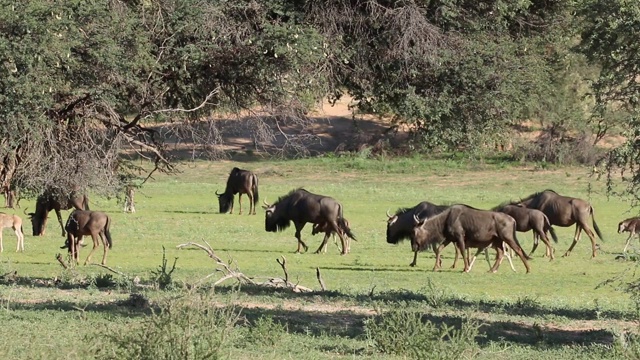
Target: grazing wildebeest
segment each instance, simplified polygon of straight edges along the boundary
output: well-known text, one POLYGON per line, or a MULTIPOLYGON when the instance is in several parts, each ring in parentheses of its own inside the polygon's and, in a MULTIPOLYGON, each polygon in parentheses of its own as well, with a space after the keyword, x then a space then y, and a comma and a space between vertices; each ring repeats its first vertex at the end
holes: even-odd
MULTIPOLYGON (((344 234, 348 237, 355 240, 355 236, 351 232, 350 228, 340 224, 342 218, 344 220, 342 205, 333 198, 311 193, 306 190, 300 188, 291 191, 286 195, 278 199, 274 204, 270 205, 265 202, 263 207, 266 211, 265 216, 265 230, 268 232, 275 232, 285 230, 293 222, 296 229, 295 236, 298 242, 297 253, 301 252, 301 245, 307 252, 308 246, 301 240, 301 231, 304 227, 306 223, 319 224, 325 224, 335 233, 340 237, 342 248, 341 254, 345 255, 348 251, 344 234)), ((321 250, 324 244, 317 251, 321 250)))
POLYGON ((82 242, 82 237, 86 235, 91 235, 93 242, 93 247, 84 263, 86 265, 90 260, 93 253, 99 245, 99 239, 101 239, 104 247, 104 251, 102 261, 102 265, 106 265, 106 261, 108 249, 112 248, 112 241, 110 233, 110 225, 111 221, 107 214, 96 211, 74 210, 69 216, 65 226, 67 233, 67 237, 65 245, 68 247, 73 259, 77 264, 79 255, 78 245, 82 242))
POLYGON ((3 229, 11 227, 14 231, 17 237, 17 245, 16 252, 20 251, 24 251, 24 236, 22 228, 22 219, 16 215, 12 215, 4 213, 0 213, 0 252, 3 252, 3 240, 2 233, 3 229))
POLYGON ((51 210, 55 210, 59 222, 62 229, 62 237, 66 235, 60 211, 74 208, 78 210, 89 210, 89 201, 87 195, 67 194, 62 194, 51 191, 46 191, 36 199, 36 208, 35 213, 29 213, 30 219, 32 224, 33 236, 40 236, 44 235, 48 214, 51 210))
MULTIPOLYGON (((428 219, 440 213, 449 208, 449 205, 436 205, 427 201, 423 201, 412 208, 399 208, 394 215, 386 214, 388 218, 386 235, 387 243, 396 244, 403 240, 411 238, 411 233, 415 225, 414 220, 414 215, 421 219, 428 219)), ((417 265, 417 255, 420 250, 418 246, 412 242, 412 249, 414 252, 414 258, 410 265, 413 267, 417 265)), ((435 254, 437 250, 438 246, 444 239, 440 241, 431 244, 435 254)), ((458 256, 457 249, 456 249, 456 260, 458 256)))
MULTIPOLYGON (((461 254, 465 254, 465 248, 476 248, 483 249, 489 246, 495 248, 498 254, 495 263, 489 271, 496 272, 504 255, 504 246, 505 242, 516 252, 523 262, 528 274, 530 270, 526 256, 517 240, 515 219, 506 214, 490 211, 475 209, 465 205, 454 205, 439 214, 429 219, 421 219, 414 215, 414 227, 411 234, 412 243, 420 249, 445 239, 440 248, 452 242, 457 246, 461 254)), ((463 256, 465 273, 469 271, 469 260, 467 256, 463 256)), ((436 268, 440 262, 440 253, 437 253, 436 268)))
POLYGON ((557 235, 552 227, 548 218, 542 211, 521 206, 516 203, 510 202, 505 202, 493 208, 492 211, 502 212, 509 215, 515 219, 516 223, 516 230, 519 232, 527 232, 533 229, 534 237, 534 244, 529 256, 532 256, 538 245, 538 239, 541 239, 545 243, 546 247, 545 256, 549 256, 552 261, 554 258, 554 250, 549 241, 547 234, 548 231, 553 238, 554 242, 558 243, 557 235))
POLYGON ((591 215, 594 229, 600 239, 604 241, 601 233, 596 223, 593 208, 587 201, 577 198, 562 196, 551 190, 548 189, 541 192, 535 193, 520 201, 519 204, 529 208, 540 210, 548 217, 551 225, 555 225, 563 227, 569 227, 576 223, 576 228, 574 238, 570 247, 563 256, 568 256, 571 252, 580 238, 583 229, 591 239, 592 247, 592 258, 596 256, 596 242, 594 233, 588 224, 588 219, 591 215))
MULTIPOLYGON (((337 245, 336 234, 328 223, 323 223, 321 224, 314 224, 313 226, 311 236, 315 235, 319 233, 325 233, 323 241, 321 245, 316 252, 317 253, 321 252, 326 253, 327 250, 328 240, 331 234, 333 234, 334 243, 337 245)), ((350 227, 348 220, 345 218, 339 218, 338 221, 338 226, 343 236, 346 239, 347 247, 346 253, 350 253, 350 239, 347 234, 347 231, 350 227)))
POLYGON ((234 167, 230 173, 228 178, 226 187, 224 192, 220 194, 216 191, 219 201, 219 209, 220 213, 233 213, 234 199, 235 194, 239 193, 239 205, 240 207, 239 214, 242 214, 242 205, 241 200, 242 194, 247 194, 250 202, 250 209, 249 214, 256 215, 255 206, 259 200, 258 187, 258 177, 250 171, 241 169, 234 167))
POLYGON ((620 234, 623 232, 629 232, 630 234, 626 241, 625 246, 622 253, 625 253, 629 245, 631 240, 635 235, 640 233, 640 217, 633 217, 624 220, 618 224, 618 233, 620 234))

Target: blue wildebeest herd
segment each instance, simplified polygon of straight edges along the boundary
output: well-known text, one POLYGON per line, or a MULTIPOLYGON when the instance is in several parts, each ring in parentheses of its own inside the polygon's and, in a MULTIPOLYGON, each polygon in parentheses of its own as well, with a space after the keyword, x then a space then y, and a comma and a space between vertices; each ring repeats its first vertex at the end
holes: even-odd
MULTIPOLYGON (((552 190, 544 190, 515 202, 505 202, 489 210, 482 210, 463 204, 438 205, 425 201, 410 208, 399 208, 393 216, 387 211, 386 242, 393 244, 409 239, 414 256, 410 266, 416 266, 418 253, 431 247, 436 255, 434 270, 442 268, 441 253, 448 244, 453 243, 456 253, 452 267, 456 266, 459 257, 463 258, 465 272, 469 272, 477 255, 484 251, 488 262, 488 249, 496 250, 496 259, 489 271, 496 272, 505 256, 511 263, 510 249, 518 255, 529 273, 529 262, 541 239, 545 246, 545 256, 554 259, 554 249, 547 234, 557 243, 557 239, 553 226, 568 227, 575 224, 575 234, 571 245, 564 255, 568 257, 584 231, 591 240, 592 258, 596 256, 596 234, 602 240, 602 235, 595 221, 593 208, 586 200, 559 195, 552 190), (524 253, 515 233, 533 231, 534 244, 530 254, 524 253), (469 249, 478 249, 472 261, 469 255, 469 249), (589 217, 593 226, 593 231, 589 224, 589 217)), ((314 194, 300 187, 280 197, 272 205, 263 200, 265 213, 265 231, 270 232, 280 232, 294 224, 297 243, 296 253, 307 252, 308 246, 302 239, 301 231, 307 223, 313 224, 312 235, 324 233, 323 241, 315 253, 325 252, 329 238, 337 235, 341 242, 340 250, 342 255, 350 253, 350 240, 356 239, 343 212, 343 206, 332 197, 314 194)), ((112 246, 109 216, 103 212, 89 210, 88 198, 84 195, 69 194, 65 195, 48 189, 36 199, 36 212, 29 213, 34 237, 44 235, 48 213, 54 209, 62 229, 62 237, 66 236, 64 248, 68 248, 74 262, 78 261, 79 246, 83 246, 82 237, 90 235, 93 240, 93 247, 84 263, 88 264, 101 239, 104 247, 102 262, 105 266, 108 251, 112 246), (74 209, 63 226, 60 210, 74 209)), ((229 174, 224 192, 215 192, 218 198, 220 213, 233 213, 235 195, 238 194, 239 207, 238 214, 242 214, 242 195, 246 194, 249 200, 249 215, 256 215, 255 208, 259 200, 258 177, 252 172, 234 167, 229 174)), ((12 226, 18 238, 18 250, 24 250, 22 228, 22 221, 19 216, 0 213, 0 251, 2 251, 1 229, 12 226)), ((623 220, 618 226, 618 233, 630 232, 624 251, 625 252, 632 237, 640 233, 640 217, 623 220)))

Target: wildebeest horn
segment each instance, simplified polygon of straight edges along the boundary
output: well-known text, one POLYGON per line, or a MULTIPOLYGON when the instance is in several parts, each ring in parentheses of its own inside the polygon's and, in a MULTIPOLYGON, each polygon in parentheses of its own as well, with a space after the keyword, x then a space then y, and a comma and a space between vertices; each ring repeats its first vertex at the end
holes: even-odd
POLYGON ((216 189, 215 194, 218 196, 222 195, 218 193, 218 190, 217 191, 216 189))
POLYGON ((389 210, 388 211, 387 209, 386 214, 388 218, 392 218, 394 216, 390 215, 389 210))
POLYGON ((415 225, 421 224, 420 223, 421 221, 414 213, 413 217, 415 225))
POLYGON ((23 211, 24 215, 28 215, 27 216, 30 214, 27 214, 26 209, 27 211, 28 207, 25 207, 23 211))
POLYGON ((271 205, 267 203, 265 199, 263 199, 263 202, 264 206, 268 207, 272 206, 271 205))

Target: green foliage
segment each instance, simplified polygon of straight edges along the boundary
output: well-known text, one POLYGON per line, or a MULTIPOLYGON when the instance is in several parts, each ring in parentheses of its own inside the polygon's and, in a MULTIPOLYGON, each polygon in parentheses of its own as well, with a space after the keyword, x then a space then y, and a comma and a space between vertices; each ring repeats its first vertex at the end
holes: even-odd
POLYGON ((174 282, 172 278, 172 275, 176 268, 176 265, 178 258, 176 257, 172 266, 170 270, 168 267, 168 260, 166 256, 166 251, 163 245, 162 250, 163 248, 162 262, 157 269, 151 272, 152 276, 152 280, 159 290, 171 290, 174 286, 174 282))
POLYGON ((365 320, 365 329, 367 337, 377 350, 385 354, 393 354, 405 356, 414 359, 436 359, 475 358, 478 354, 479 348, 475 340, 478 335, 478 324, 464 321, 459 329, 444 323, 438 325, 428 320, 423 320, 423 314, 407 309, 393 309, 385 312, 375 317, 365 320))
POLYGON ((211 296, 189 293, 174 299, 170 299, 157 304, 158 308, 150 315, 145 317, 139 324, 125 332, 119 333, 103 333, 88 335, 86 341, 103 343, 97 351, 96 359, 181 359, 192 360, 225 358, 226 347, 234 337, 234 328, 239 319, 239 311, 232 306, 222 307, 216 305, 211 296))
POLYGON ((249 328, 244 340, 250 344, 268 347, 272 347, 278 345, 283 337, 286 333, 286 329, 284 325, 273 320, 273 317, 264 315, 258 318, 249 328))

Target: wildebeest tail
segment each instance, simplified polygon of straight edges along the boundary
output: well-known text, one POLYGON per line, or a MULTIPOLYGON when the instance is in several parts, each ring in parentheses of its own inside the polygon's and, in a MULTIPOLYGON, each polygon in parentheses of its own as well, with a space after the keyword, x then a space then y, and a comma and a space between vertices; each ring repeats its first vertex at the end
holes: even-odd
POLYGON ((257 175, 253 174, 252 173, 253 181, 253 186, 252 190, 253 194, 253 198, 254 206, 258 203, 259 197, 258 183, 258 179, 257 175))
POLYGON ((555 243, 558 243, 558 238, 556 233, 555 232, 555 231, 550 223, 550 222, 547 216, 545 214, 544 218, 545 222, 545 230, 548 230, 552 237, 555 243))
POLYGON ((595 230, 599 238, 603 241, 604 241, 604 239, 598 226, 596 222, 594 212, 593 207, 590 207, 590 213, 592 218, 594 230, 595 230))
POLYGON ((110 232, 110 225, 111 221, 109 217, 107 217, 107 219, 104 231, 106 240, 107 240, 108 246, 111 250, 112 246, 112 240, 110 232))

